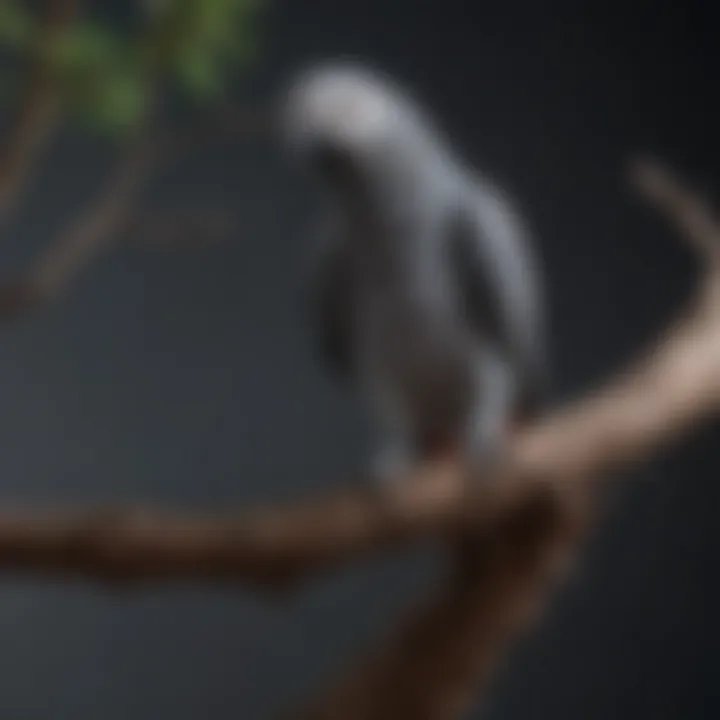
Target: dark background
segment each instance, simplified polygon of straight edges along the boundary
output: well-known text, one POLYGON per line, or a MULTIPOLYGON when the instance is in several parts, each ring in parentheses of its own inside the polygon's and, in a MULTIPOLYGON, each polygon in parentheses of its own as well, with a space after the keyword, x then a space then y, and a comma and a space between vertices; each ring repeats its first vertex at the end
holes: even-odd
MULTIPOLYGON (((0 491, 6 499, 44 505, 137 500, 172 506, 215 507, 293 497, 339 482, 362 464, 371 435, 366 420, 347 394, 323 377, 308 340, 301 301, 312 196, 271 143, 217 145, 170 167, 152 202, 234 207, 239 230, 229 243, 165 253, 127 244, 103 256, 54 307, 1 329, 0 491)), ((709 3, 573 3, 522 1, 288 0, 273 3, 265 24, 263 52, 237 93, 248 102, 266 102, 300 61, 350 54, 369 60, 409 83, 428 103, 463 151, 515 195, 536 228, 548 280, 556 374, 561 398, 587 388, 615 371, 659 331, 688 294, 693 280, 693 260, 669 230, 625 190, 622 164, 637 151, 655 152, 710 191, 720 186, 717 22, 709 3)), ((116 595, 89 586, 3 581, 0 590, 0 717, 12 719, 268 718, 299 703, 332 669, 372 643, 432 577, 433 554, 420 551, 352 570, 275 605, 229 590, 175 589, 116 595)), ((578 578, 561 593, 544 623, 518 650, 495 689, 488 718, 616 719, 714 719, 720 712, 718 594, 714 581, 720 544, 717 429, 708 429, 636 473, 647 481, 622 490, 614 512, 588 550, 578 578)), ((90 151, 71 132, 58 143, 0 250, 3 271, 10 278, 93 190, 108 168, 101 144, 90 151)))

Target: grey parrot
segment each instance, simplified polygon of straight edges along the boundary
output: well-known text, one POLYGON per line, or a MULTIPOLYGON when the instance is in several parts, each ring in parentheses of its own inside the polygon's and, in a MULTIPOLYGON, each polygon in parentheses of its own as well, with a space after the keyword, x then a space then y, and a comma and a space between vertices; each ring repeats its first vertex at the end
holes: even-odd
POLYGON ((317 344, 328 369, 356 387, 377 420, 380 441, 370 469, 379 482, 402 476, 413 463, 453 450, 481 462, 503 449, 512 427, 542 410, 547 398, 548 373, 541 273, 522 219, 502 190, 463 161, 410 93, 381 72, 353 62, 321 63, 294 75, 284 99, 281 117, 285 139, 305 167, 325 187, 326 205, 311 282, 313 323, 317 344))

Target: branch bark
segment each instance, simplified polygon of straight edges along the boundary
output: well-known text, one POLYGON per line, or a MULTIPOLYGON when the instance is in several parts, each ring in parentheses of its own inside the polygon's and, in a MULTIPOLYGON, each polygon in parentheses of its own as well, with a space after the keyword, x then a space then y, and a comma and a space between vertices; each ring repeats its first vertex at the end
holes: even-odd
POLYGON ((303 720, 441 720, 462 717, 476 698, 481 698, 513 639, 537 617, 545 599, 544 594, 569 566, 571 552, 588 526, 590 505, 546 487, 544 492, 529 493, 515 509, 473 532, 474 547, 464 546, 462 555, 454 558, 451 572, 435 593, 406 617, 389 639, 296 718, 303 720))

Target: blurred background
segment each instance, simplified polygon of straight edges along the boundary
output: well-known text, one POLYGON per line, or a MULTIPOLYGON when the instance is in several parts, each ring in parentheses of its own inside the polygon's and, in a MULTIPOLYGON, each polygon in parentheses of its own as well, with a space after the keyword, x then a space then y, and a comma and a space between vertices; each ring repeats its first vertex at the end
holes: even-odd
MULTIPOLYGON (((686 299, 695 277, 692 258, 672 232, 628 193, 621 173, 627 160, 639 152, 656 154, 716 198, 720 183, 717 16, 709 3, 633 2, 346 0, 165 0, 85 2, 0 2, 2 134, 0 141, 0 378, 0 495, 5 503, 41 506, 125 502, 207 509, 292 498, 338 484, 357 473, 372 438, 367 420, 351 396, 324 376, 309 340, 303 303, 314 196, 278 147, 266 117, 289 75, 309 61, 344 56, 367 60, 415 88, 469 159, 512 192, 536 229, 549 292, 554 360, 559 400, 594 386, 642 350, 686 299)), ((174 588, 116 595, 91 586, 2 579, 0 586, 0 716, 10 720, 270 717, 299 703, 337 667, 378 639, 397 614, 434 578, 437 557, 423 548, 343 573, 272 604, 232 590, 174 588)), ((649 481, 622 488, 612 514, 593 539, 577 577, 560 594, 544 622, 518 649, 493 690, 488 718, 715 719, 720 712, 717 554, 720 544, 717 428, 708 428, 636 472, 649 481)))

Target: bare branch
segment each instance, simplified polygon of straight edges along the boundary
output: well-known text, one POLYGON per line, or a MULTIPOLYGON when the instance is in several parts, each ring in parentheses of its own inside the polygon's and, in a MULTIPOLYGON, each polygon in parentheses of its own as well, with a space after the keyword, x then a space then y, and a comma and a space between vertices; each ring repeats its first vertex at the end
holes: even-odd
POLYGON ((102 580, 110 578, 127 582, 186 580, 242 582, 254 587, 274 589, 367 554, 392 549, 422 537, 441 536, 494 522, 548 490, 544 487, 514 486, 512 490, 498 492, 498 488, 483 487, 471 502, 457 466, 450 463, 417 470, 412 485, 404 486, 391 496, 364 489, 349 491, 303 503, 264 509, 259 508, 228 516, 211 515, 205 518, 139 510, 92 511, 68 513, 3 513, 0 517, 0 570, 44 572, 102 580))
MULTIPOLYGON (((232 113, 212 121, 205 117, 206 125, 182 129, 163 136, 144 134, 123 154, 119 166, 99 195, 60 236, 50 242, 23 277, 0 287, 0 319, 13 319, 52 300, 73 281, 75 277, 100 252, 108 248, 121 232, 138 219, 134 218, 135 206, 154 169, 162 159, 176 153, 188 151, 196 141, 214 136, 208 132, 216 121, 218 128, 232 128, 242 135, 253 127, 253 122, 260 122, 261 115, 256 116, 250 112, 235 109, 232 113), (240 121, 247 117, 245 125, 240 121)), ((157 229, 152 238, 155 245, 167 245, 181 241, 196 244, 199 238, 204 242, 222 239, 232 230, 227 216, 218 212, 200 222, 198 216, 179 218, 157 229)))
POLYGON ((630 166, 630 178, 638 192, 657 208, 661 212, 668 217, 700 255, 702 259, 715 262, 720 258, 720 230, 717 215, 709 205, 697 192, 692 192, 685 187, 665 168, 655 161, 645 159, 637 161, 630 166))
POLYGON ((128 150, 116 172, 97 198, 69 228, 46 247, 24 278, 0 290, 0 317, 12 318, 21 313, 52 300, 72 281, 77 273, 98 253, 108 247, 129 219, 136 199, 157 157, 158 147, 150 138, 142 137, 128 150))
POLYGON ((308 710, 297 716, 303 720, 450 720, 463 716, 475 698, 480 697, 497 670, 501 658, 514 638, 538 616, 547 591, 568 567, 571 551, 588 523, 587 505, 573 502, 546 487, 545 492, 529 493, 513 512, 501 516, 474 535, 472 549, 466 546, 461 556, 456 558, 453 572, 430 598, 407 617, 389 639, 308 710))

